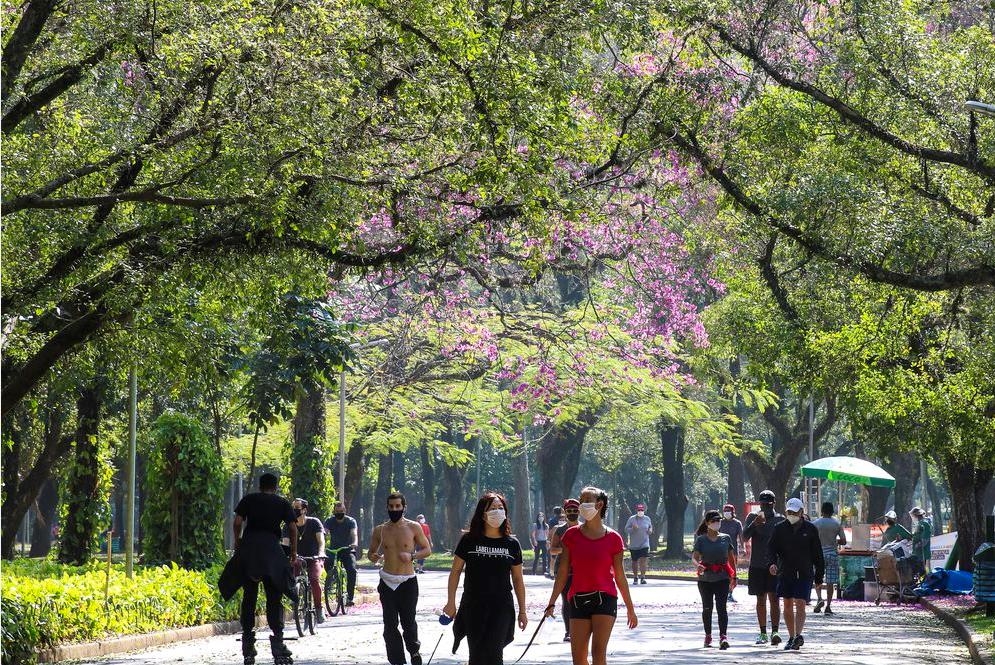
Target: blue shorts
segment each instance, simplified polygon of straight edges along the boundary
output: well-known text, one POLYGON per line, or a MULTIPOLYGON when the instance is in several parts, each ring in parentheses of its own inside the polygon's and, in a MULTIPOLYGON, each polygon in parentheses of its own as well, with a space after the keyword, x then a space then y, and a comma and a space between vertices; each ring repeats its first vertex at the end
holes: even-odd
POLYGON ((784 577, 778 576, 777 583, 776 593, 778 597, 805 600, 806 602, 811 600, 811 593, 814 580, 811 578, 804 578, 784 577))

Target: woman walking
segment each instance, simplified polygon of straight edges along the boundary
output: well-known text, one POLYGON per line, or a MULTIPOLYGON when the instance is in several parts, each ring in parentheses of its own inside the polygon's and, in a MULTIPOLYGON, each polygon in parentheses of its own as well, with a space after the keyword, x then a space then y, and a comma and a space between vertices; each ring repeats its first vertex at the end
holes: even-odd
POLYGON ((728 624, 727 601, 736 580, 736 549, 730 536, 719 531, 722 520, 719 511, 713 509, 706 512, 702 521, 696 530, 692 558, 695 563, 698 577, 698 587, 702 600, 702 618, 705 635, 704 647, 712 647, 712 619, 713 607, 717 610, 720 636, 720 649, 724 650, 729 648, 727 633, 728 624))
POLYGON ((562 551, 556 578, 545 614, 548 618, 554 615, 556 600, 566 585, 568 574, 572 573, 572 581, 567 596, 570 607, 570 633, 573 665, 588 665, 588 652, 592 653, 594 665, 607 665, 607 646, 617 615, 617 601, 620 593, 627 609, 627 625, 631 630, 639 624, 631 599, 623 562, 624 545, 621 536, 603 523, 608 503, 608 495, 598 488, 585 487, 580 494, 580 515, 586 521, 581 525, 568 528, 560 539, 562 551))
POLYGON ((525 610, 525 588, 522 570, 522 550, 519 541, 511 535, 507 502, 502 494, 487 491, 478 501, 467 532, 461 539, 456 548, 448 583, 448 601, 443 611, 450 617, 455 616, 453 654, 465 636, 469 649, 469 665, 503 665, 503 648, 514 639, 515 605, 512 598, 512 588, 518 604, 517 624, 523 631, 528 623, 525 610), (465 569, 464 590, 457 613, 455 598, 460 576, 465 569))
POLYGON ((537 571, 537 566, 541 559, 543 566, 543 572, 546 577, 551 577, 549 562, 548 538, 549 526, 546 522, 544 515, 541 511, 538 513, 530 531, 530 539, 534 554, 532 569, 532 574, 535 575, 537 571))

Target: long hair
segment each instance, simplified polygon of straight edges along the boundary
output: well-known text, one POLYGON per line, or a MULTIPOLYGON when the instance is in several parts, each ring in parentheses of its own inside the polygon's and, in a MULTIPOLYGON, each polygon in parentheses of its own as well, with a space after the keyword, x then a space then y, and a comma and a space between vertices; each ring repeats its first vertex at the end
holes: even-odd
POLYGON ((721 518, 721 515, 719 511, 715 509, 709 509, 705 511, 703 518, 695 532, 696 536, 702 535, 707 532, 707 525, 710 519, 721 518))
POLYGON ((504 523, 498 528, 503 536, 510 536, 512 532, 510 522, 508 516, 510 512, 506 498, 500 493, 496 491, 490 490, 484 493, 478 501, 473 514, 471 518, 467 534, 474 538, 480 538, 485 536, 485 530, 486 522, 484 514, 490 505, 495 499, 499 500, 505 510, 506 518, 504 523))
POLYGON ((536 529, 541 529, 546 526, 546 522, 544 518, 539 518, 541 513, 537 513, 535 523, 536 529))
POLYGON ((608 494, 602 489, 592 486, 586 486, 581 490, 580 494, 589 493, 595 494, 595 500, 604 502, 600 513, 601 519, 606 516, 608 505, 608 494))

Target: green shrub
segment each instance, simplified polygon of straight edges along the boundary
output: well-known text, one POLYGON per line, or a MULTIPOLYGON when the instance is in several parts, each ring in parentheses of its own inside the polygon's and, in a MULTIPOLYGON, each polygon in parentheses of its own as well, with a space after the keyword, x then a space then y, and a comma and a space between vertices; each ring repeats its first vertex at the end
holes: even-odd
MULTIPOLYGON (((82 566, 66 566, 47 561, 13 561, 3 566, 0 611, 2 617, 3 665, 26 665, 34 662, 34 648, 45 648, 64 643, 94 640, 125 634, 137 634, 239 618, 239 595, 228 604, 221 603, 216 584, 224 563, 216 563, 204 571, 185 570, 173 564, 136 569, 133 581, 127 578, 122 564, 113 564, 108 584, 105 563, 95 562, 82 566), (108 592, 105 603, 105 584, 108 592)), ((259 613, 264 601, 260 593, 259 613)))
POLYGON ((211 442, 205 429, 198 421, 180 414, 165 414, 156 420, 145 483, 146 502, 142 516, 146 560, 157 562, 174 561, 187 568, 200 569, 206 568, 219 558, 223 546, 222 521, 217 518, 219 506, 223 505, 225 482, 220 455, 211 442))

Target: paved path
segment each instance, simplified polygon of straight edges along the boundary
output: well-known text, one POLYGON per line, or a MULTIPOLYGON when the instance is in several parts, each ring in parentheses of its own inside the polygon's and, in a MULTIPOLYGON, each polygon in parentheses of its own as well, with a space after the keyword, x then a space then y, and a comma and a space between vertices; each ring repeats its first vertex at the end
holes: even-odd
MULTIPOLYGON (((898 664, 951 665, 971 663, 969 653, 953 632, 924 609, 846 602, 834 603, 835 616, 810 615, 805 632, 807 642, 800 652, 785 652, 779 647, 754 647, 756 631, 754 604, 739 588, 740 603, 730 605, 730 639, 733 647, 725 652, 702 648, 700 609, 696 588, 691 582, 651 581, 632 590, 641 625, 632 631, 617 623, 609 648, 610 665, 697 664, 707 660, 723 663, 794 663, 846 665, 894 665, 898 664)), ((317 634, 289 644, 298 665, 386 664, 378 603, 357 606, 348 616, 331 618, 319 626, 317 634)), ((196 665, 241 665, 240 647, 235 636, 221 636, 84 662, 105 665, 173 664, 196 665)), ((432 612, 445 603, 446 573, 431 572, 419 577, 420 595, 419 628, 425 662, 443 631, 432 612)), ((563 622, 548 620, 522 665, 570 664, 569 645, 563 643, 563 622)), ((529 617, 537 619, 548 598, 551 581, 537 576, 527 576, 529 617)), ((467 662, 466 645, 453 657, 451 633, 447 631, 433 663, 440 665, 456 665, 467 662)), ((533 623, 505 651, 506 664, 513 663, 519 656, 537 624, 533 623)), ((265 631, 260 631, 260 664, 271 663, 265 631)), ((360 571, 360 582, 371 586, 375 579, 373 571, 360 571)))

